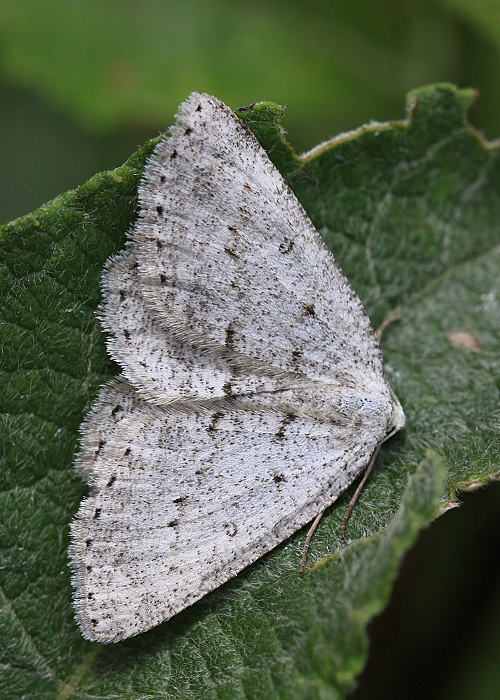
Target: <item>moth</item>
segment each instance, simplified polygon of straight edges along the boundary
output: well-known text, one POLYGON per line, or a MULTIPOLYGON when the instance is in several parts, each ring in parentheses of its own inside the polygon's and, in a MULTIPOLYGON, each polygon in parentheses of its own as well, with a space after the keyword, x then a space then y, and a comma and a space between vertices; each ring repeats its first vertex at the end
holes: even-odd
POLYGON ((70 558, 77 620, 86 639, 111 643, 136 635, 173 616, 231 578, 317 516, 363 472, 381 443, 405 425, 403 410, 384 377, 383 360, 377 339, 360 301, 301 206, 254 136, 226 105, 209 95, 193 93, 181 106, 170 134, 158 144, 146 165, 139 191, 140 212, 123 251, 107 262, 102 280, 101 324, 108 335, 107 349, 122 369, 120 377, 103 387, 81 430, 81 447, 76 466, 91 487, 71 526, 70 558))

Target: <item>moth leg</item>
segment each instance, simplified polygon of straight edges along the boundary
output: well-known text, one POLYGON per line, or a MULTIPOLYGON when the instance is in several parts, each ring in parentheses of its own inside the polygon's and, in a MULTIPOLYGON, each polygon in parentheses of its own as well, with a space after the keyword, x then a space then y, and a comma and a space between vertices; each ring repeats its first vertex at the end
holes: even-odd
POLYGON ((299 572, 301 576, 304 572, 307 561, 307 556, 311 540, 314 533, 326 509, 320 511, 314 520, 308 532, 303 548, 300 567, 299 572))
POLYGON ((339 535, 340 540, 345 540, 345 532, 348 520, 356 502, 372 470, 381 446, 382 445, 378 445, 375 450, 366 468, 362 478, 349 504, 343 519, 339 535))
MULTIPOLYGON (((342 521, 339 537, 341 540, 345 540, 345 532, 347 523, 358 498, 372 470, 378 454, 381 444, 375 450, 365 470, 362 478, 349 504, 346 512, 342 521)), ((299 572, 302 576, 305 570, 307 562, 307 556, 311 541, 314 533, 326 509, 323 509, 315 518, 308 532, 303 548, 299 572)))

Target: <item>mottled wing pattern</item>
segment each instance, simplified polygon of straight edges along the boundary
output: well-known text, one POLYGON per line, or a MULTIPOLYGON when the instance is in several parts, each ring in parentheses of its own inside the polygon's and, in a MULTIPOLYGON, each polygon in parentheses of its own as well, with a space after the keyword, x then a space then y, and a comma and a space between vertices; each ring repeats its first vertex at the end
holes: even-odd
POLYGON ((192 412, 141 405, 126 416, 109 435, 94 463, 94 493, 85 501, 72 528, 73 542, 71 557, 78 562, 76 611, 86 637, 104 642, 117 641, 143 631, 175 614, 230 578, 303 526, 342 492, 365 465, 380 436, 370 434, 362 445, 352 432, 312 418, 292 418, 278 410, 261 410, 258 404, 249 405, 222 413, 211 411, 192 412))
POLYGON ((207 347, 211 342, 275 368, 340 382, 382 379, 383 369, 378 344, 363 307, 302 208, 253 135, 224 104, 209 96, 194 94, 180 108, 172 135, 157 146, 150 160, 140 190, 141 211, 133 235, 144 297, 154 310, 157 321, 184 338, 207 347))
POLYGON ((366 466, 379 443, 405 423, 401 407, 385 382, 380 349, 363 307, 298 202, 253 136, 224 104, 206 95, 193 94, 181 107, 171 134, 158 145, 147 164, 139 192, 140 214, 124 251, 108 261, 103 278, 103 303, 99 314, 108 337, 108 352, 122 367, 121 377, 103 388, 82 428, 82 442, 76 466, 92 488, 73 522, 71 550, 77 619, 87 639, 115 642, 143 631, 174 615, 263 555, 332 503, 366 466))
POLYGON ((286 373, 271 367, 266 367, 223 346, 212 345, 208 348, 190 342, 188 328, 181 334, 177 323, 175 330, 159 323, 154 309, 150 308, 139 284, 135 251, 132 247, 109 260, 103 283, 104 303, 101 314, 104 327, 109 331, 108 352, 122 367, 127 378, 144 398, 159 405, 179 400, 205 400, 224 397, 230 393, 244 394, 277 389, 285 381, 286 373))

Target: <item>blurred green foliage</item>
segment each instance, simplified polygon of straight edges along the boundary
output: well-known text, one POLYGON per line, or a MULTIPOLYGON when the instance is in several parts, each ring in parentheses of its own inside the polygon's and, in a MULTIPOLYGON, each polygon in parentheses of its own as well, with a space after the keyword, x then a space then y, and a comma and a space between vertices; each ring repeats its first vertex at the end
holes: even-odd
POLYGON ((368 121, 400 118, 404 95, 419 84, 447 81, 480 89, 482 96, 472 115, 474 123, 492 137, 497 136, 500 111, 500 0, 255 0, 144 0, 76 0, 62 3, 58 0, 1 0, 0 5, 0 139, 2 191, 0 195, 0 221, 6 221, 32 209, 59 192, 81 183, 96 171, 118 165, 140 143, 169 124, 177 105, 193 90, 211 92, 234 108, 267 98, 290 108, 285 123, 289 140, 299 151, 368 121))

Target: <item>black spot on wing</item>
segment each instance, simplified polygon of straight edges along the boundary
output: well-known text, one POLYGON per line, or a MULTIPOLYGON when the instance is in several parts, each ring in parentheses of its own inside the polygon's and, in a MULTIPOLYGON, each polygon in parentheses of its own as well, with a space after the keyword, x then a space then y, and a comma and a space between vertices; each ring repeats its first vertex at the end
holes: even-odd
POLYGON ((299 371, 299 363, 302 357, 302 353, 300 350, 296 349, 294 350, 293 350, 291 354, 292 364, 295 370, 299 371))
POLYGON ((296 418, 295 414, 289 413, 284 415, 283 419, 277 431, 275 436, 277 440, 281 440, 285 437, 286 431, 288 427, 296 418))
POLYGON ((226 329, 225 336, 225 344, 226 348, 230 349, 230 350, 234 348, 235 331, 233 326, 232 323, 229 323, 226 329))
POLYGON ((233 537, 237 534, 238 530, 238 529, 235 523, 231 522, 227 522, 223 526, 226 532, 226 533, 229 537, 233 537))
POLYGON ((212 420, 207 428, 207 433, 211 434, 215 433, 217 426, 218 421, 219 421, 222 416, 222 413, 218 412, 214 412, 212 416, 212 420))
POLYGON ((175 504, 180 505, 184 503, 188 500, 189 496, 185 495, 187 496, 182 496, 172 500, 172 502, 175 504))
POLYGON ((283 254, 290 253, 292 250, 294 246, 294 240, 292 239, 284 238, 282 242, 280 243, 278 248, 279 252, 283 254))

